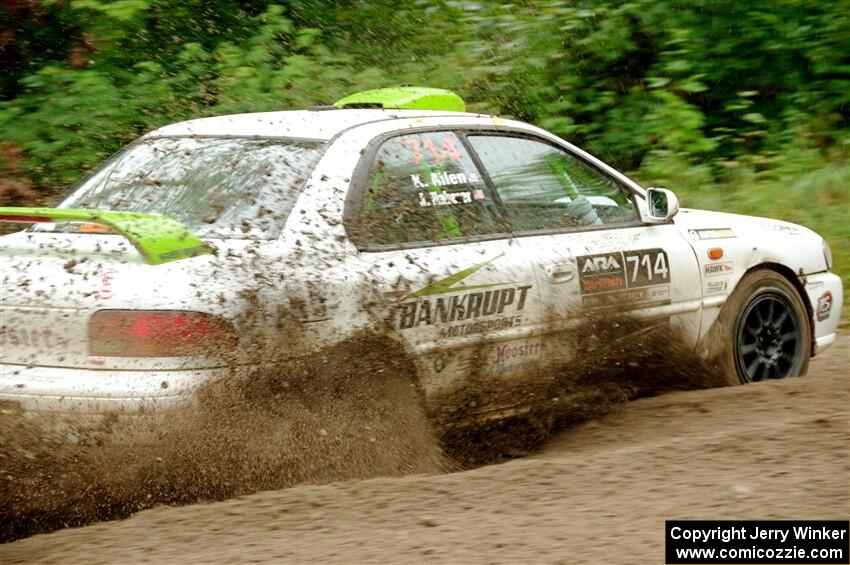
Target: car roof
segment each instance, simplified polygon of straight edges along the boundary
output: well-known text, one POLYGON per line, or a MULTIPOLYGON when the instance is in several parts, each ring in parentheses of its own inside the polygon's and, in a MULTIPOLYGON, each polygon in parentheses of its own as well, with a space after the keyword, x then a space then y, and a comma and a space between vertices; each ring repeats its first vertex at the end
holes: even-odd
POLYGON ((157 137, 186 136, 241 136, 280 137, 325 141, 350 128, 373 122, 397 119, 444 116, 448 118, 466 116, 481 116, 481 114, 425 110, 377 109, 323 109, 318 110, 284 111, 237 114, 203 118, 180 122, 168 125, 146 134, 144 138, 157 137))

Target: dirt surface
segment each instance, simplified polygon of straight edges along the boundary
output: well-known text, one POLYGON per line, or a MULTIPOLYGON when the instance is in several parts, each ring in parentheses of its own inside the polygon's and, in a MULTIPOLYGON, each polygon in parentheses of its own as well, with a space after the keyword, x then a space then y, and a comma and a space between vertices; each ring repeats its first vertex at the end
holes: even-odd
POLYGON ((850 513, 850 416, 850 338, 844 334, 836 346, 812 361, 808 378, 720 389, 680 392, 634 401, 602 419, 574 427, 552 438, 540 452, 517 460, 458 473, 385 478, 268 491, 223 502, 180 507, 158 507, 125 520, 35 536, 0 547, 0 562, 104 563, 291 562, 482 562, 611 563, 662 562, 664 519, 791 519, 846 519, 850 513))

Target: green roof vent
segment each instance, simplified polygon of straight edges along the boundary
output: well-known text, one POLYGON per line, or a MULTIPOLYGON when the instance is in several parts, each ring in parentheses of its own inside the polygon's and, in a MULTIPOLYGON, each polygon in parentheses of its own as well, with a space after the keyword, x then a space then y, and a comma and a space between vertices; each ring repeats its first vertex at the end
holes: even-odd
POLYGON ((333 104, 338 109, 366 108, 434 110, 460 112, 466 112, 465 102, 456 94, 448 90, 422 87, 397 87, 371 90, 356 93, 341 99, 333 104))

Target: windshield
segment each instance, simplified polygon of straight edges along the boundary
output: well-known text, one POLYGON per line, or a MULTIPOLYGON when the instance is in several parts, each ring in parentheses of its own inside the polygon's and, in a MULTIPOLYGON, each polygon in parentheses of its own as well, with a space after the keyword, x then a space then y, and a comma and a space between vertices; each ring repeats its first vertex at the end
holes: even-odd
MULTIPOLYGON (((81 182, 59 207, 139 212, 166 215, 181 222, 201 237, 233 239, 271 239, 278 235, 299 192, 320 154, 318 144, 275 139, 193 137, 189 138, 155 138, 136 142, 107 161, 95 174, 81 182)), ((45 229, 69 231, 93 231, 82 225, 66 224, 45 229)))

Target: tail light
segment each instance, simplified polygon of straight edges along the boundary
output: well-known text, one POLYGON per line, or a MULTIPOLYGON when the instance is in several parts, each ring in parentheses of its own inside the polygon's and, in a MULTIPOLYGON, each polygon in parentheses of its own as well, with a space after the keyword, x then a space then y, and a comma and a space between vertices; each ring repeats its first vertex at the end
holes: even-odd
POLYGON ((96 356, 127 357, 165 357, 226 354, 232 351, 238 341, 231 323, 219 317, 204 313, 187 311, 101 310, 94 313, 89 321, 89 354, 96 356))

